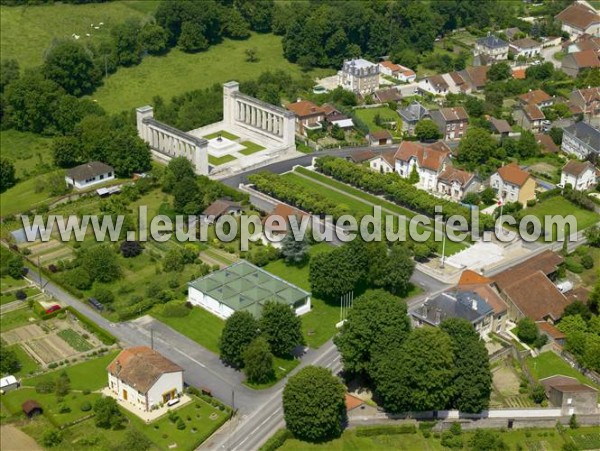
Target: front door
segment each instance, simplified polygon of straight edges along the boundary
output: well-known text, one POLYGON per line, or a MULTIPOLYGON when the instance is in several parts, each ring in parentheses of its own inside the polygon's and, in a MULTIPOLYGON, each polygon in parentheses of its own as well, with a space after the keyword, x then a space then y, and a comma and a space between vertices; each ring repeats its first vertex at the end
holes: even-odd
POLYGON ((123 398, 124 400, 128 400, 128 394, 127 390, 123 389, 123 398))

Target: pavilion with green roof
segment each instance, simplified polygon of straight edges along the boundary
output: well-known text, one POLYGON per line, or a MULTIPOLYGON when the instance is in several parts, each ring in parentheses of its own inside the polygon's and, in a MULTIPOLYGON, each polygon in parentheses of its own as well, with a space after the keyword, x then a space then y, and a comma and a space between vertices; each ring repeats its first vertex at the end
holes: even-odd
POLYGON ((286 281, 244 260, 241 260, 229 266, 188 283, 188 301, 224 319, 228 318, 231 314, 237 311, 248 311, 258 319, 261 315, 263 306, 267 301, 271 300, 288 305, 299 315, 309 312, 311 308, 311 298, 309 293, 286 281))

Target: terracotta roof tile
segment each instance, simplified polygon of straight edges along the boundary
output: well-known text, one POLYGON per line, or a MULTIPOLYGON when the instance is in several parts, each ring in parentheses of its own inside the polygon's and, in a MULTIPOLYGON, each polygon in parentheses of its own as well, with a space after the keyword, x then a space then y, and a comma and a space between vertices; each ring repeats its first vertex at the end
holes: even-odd
POLYGON ((540 321, 536 323, 539 329, 555 340, 565 339, 566 335, 551 324, 546 321, 540 321))
POLYGON ((518 69, 513 69, 512 71, 512 75, 514 79, 525 79, 526 77, 526 70, 522 68, 518 69))
POLYGON ((309 214, 303 211, 283 203, 279 203, 272 212, 267 215, 263 220, 264 225, 269 217, 278 217, 283 219, 283 221, 274 221, 270 227, 269 226, 269 231, 274 232, 287 232, 290 217, 294 216, 299 219, 305 216, 309 216, 309 214))
POLYGON ((230 201, 225 199, 218 199, 211 204, 204 210, 202 214, 206 216, 220 216, 227 212, 230 209, 241 210, 241 203, 237 202, 230 201))
POLYGON ((470 270, 464 270, 461 275, 458 284, 459 287, 461 287, 469 285, 488 284, 492 283, 492 280, 486 277, 481 275, 474 271, 470 270))
POLYGON ((371 138, 376 140, 383 139, 388 139, 392 138, 392 134, 387 130, 375 130, 377 131, 370 132, 369 135, 371 138))
POLYGON ((286 106, 287 109, 295 113, 299 118, 305 117, 322 114, 325 114, 325 111, 320 107, 310 101, 302 100, 297 102, 291 103, 286 106))
POLYGON ((429 146, 424 145, 420 143, 409 141, 403 141, 399 147, 395 154, 395 160, 408 161, 413 157, 417 159, 419 166, 432 170, 437 171, 441 169, 444 162, 449 155, 450 152, 438 150, 429 146))
POLYGON ((390 62, 392 61, 387 60, 379 63, 380 65, 389 69, 394 72, 399 71, 402 69, 400 65, 390 62))
POLYGON ((597 53, 593 50, 583 50, 585 51, 575 52, 571 54, 575 62, 579 68, 600 67, 600 60, 597 53))
POLYGON ((504 182, 508 182, 517 186, 521 186, 527 181, 530 176, 529 172, 523 170, 515 163, 511 163, 498 169, 498 173, 504 182))
POLYGON ((473 178, 475 174, 465 171, 461 170, 452 166, 448 166, 439 176, 437 180, 448 183, 458 182, 463 187, 467 185, 473 178))
POLYGON ((542 147, 542 151, 553 153, 558 153, 560 149, 554 142, 550 136, 545 134, 540 133, 535 135, 536 142, 542 147))
POLYGON ((503 119, 498 119, 494 117, 491 117, 489 121, 492 125, 494 130, 498 133, 502 134, 503 133, 509 133, 513 130, 512 129, 507 121, 503 119))
POLYGON ((580 29, 584 30, 594 23, 600 23, 600 15, 596 12, 585 6, 578 3, 573 3, 554 17, 562 22, 580 29))
POLYGON ((501 291, 507 286, 510 285, 513 281, 521 279, 538 271, 542 271, 546 275, 552 274, 564 260, 561 256, 551 251, 547 250, 494 276, 493 277, 494 282, 501 291))
POLYGON ((595 171, 595 167, 588 161, 583 161, 571 160, 566 163, 562 169, 562 173, 563 172, 576 176, 578 176, 588 169, 595 171))
POLYGON ((354 409, 364 404, 364 401, 359 398, 352 395, 346 392, 345 397, 345 402, 347 411, 349 411, 354 409))
POLYGON ((463 107, 453 107, 449 108, 442 108, 439 110, 443 118, 447 121, 451 121, 468 120, 469 117, 466 111, 463 107))
POLYGON ((526 38, 519 39, 511 42, 510 46, 521 49, 527 49, 531 48, 540 47, 541 45, 542 44, 530 38, 526 37, 526 38))
POLYGON ((542 103, 548 101, 552 99, 552 97, 542 90, 538 89, 537 90, 533 90, 519 96, 520 99, 523 103, 528 104, 540 105, 542 103))

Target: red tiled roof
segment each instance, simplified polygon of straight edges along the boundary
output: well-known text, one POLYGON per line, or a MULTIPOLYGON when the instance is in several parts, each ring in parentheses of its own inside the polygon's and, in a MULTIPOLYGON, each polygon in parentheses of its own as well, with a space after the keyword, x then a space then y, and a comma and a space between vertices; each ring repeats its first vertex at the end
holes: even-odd
POLYGON ((506 120, 502 119, 498 119, 494 117, 491 117, 489 121, 492 125, 496 132, 501 134, 504 133, 510 133, 512 130, 509 123, 506 120))
POLYGON ((526 37, 526 38, 519 39, 511 42, 510 45, 516 48, 523 49, 527 49, 541 46, 541 43, 538 42, 530 38, 526 37))
POLYGON ((308 213, 283 203, 279 203, 272 212, 267 215, 263 220, 264 225, 269 217, 277 217, 282 219, 282 221, 273 221, 272 225, 270 225, 269 230, 272 232, 286 232, 288 227, 289 221, 290 216, 296 216, 296 218, 301 218, 308 215, 308 213))
POLYGON ((573 3, 554 17, 564 23, 582 30, 586 29, 591 25, 595 23, 600 23, 600 16, 596 12, 585 6, 578 3, 573 3))
POLYGON ((466 111, 463 107, 452 107, 450 108, 442 108, 439 110, 444 119, 447 121, 468 120, 469 117, 466 111))
POLYGON ((554 326, 546 321, 540 321, 536 323, 539 329, 555 340, 565 339, 566 335, 559 330, 554 326))
POLYGON ((446 151, 441 151, 422 144, 410 141, 403 141, 396 152, 394 158, 397 160, 408 161, 413 157, 417 159, 419 166, 436 171, 440 170, 444 161, 450 154, 446 151))
POLYGON ((524 103, 538 105, 549 100, 551 100, 551 96, 542 90, 537 89, 528 92, 519 96, 520 100, 524 103))
POLYGON ((471 180, 474 176, 474 174, 466 171, 461 170, 451 166, 449 166, 439 175, 438 180, 444 182, 450 183, 455 182, 459 183, 463 187, 467 185, 471 180))
POLYGON ((576 64, 579 68, 600 67, 600 60, 597 53, 593 50, 583 50, 585 51, 575 52, 570 54, 573 58, 576 64))
POLYGON ((385 61, 378 63, 394 72, 399 71, 401 71, 402 67, 400 65, 390 62, 392 61, 387 60, 385 61))
POLYGON ((563 172, 576 176, 576 177, 580 175, 588 169, 592 169, 592 171, 595 171, 595 167, 588 161, 583 161, 571 160, 565 164, 565 165, 562 169, 563 172))
POLYGON ((466 71, 470 78, 475 88, 480 88, 486 85, 487 81, 487 74, 491 66, 484 65, 484 66, 471 67, 467 67, 466 71))
POLYGON ((461 287, 469 285, 488 284, 492 283, 492 280, 486 277, 481 275, 474 271, 468 269, 463 271, 458 282, 458 286, 461 287))
POLYGON ((560 149, 554 142, 550 136, 545 134, 540 133, 535 135, 536 142, 542 147, 542 152, 558 153, 560 149))
POLYGON ((541 120, 545 119, 545 115, 544 114, 539 107, 534 104, 527 104, 523 106, 522 107, 522 108, 527 117, 532 121, 537 120, 541 120))
POLYGON ((352 395, 348 393, 345 393, 345 402, 347 411, 353 410, 354 409, 364 404, 364 401, 359 398, 352 395))
POLYGON ((530 175, 527 171, 523 170, 515 163, 511 163, 498 169, 498 173, 503 180, 510 183, 520 187, 527 181, 530 175))
POLYGON ((230 209, 241 210, 241 203, 227 200, 223 199, 218 199, 211 204, 204 210, 202 214, 206 216, 220 216, 226 213, 230 209))
POLYGON ((552 274, 564 260, 561 256, 551 251, 547 250, 494 276, 493 277, 494 283, 502 290, 513 282, 513 281, 521 279, 538 271, 542 271, 546 275, 552 274))
POLYGON ((514 79, 525 79, 526 77, 526 70, 521 68, 522 69, 513 69, 512 71, 512 75, 514 79))
POLYGON ((490 285, 484 284, 479 285, 474 285, 470 286, 470 290, 474 291, 481 297, 491 306, 496 315, 507 311, 508 308, 506 304, 501 298, 495 289, 490 285))
POLYGON ((392 151, 387 151, 380 154, 370 159, 370 161, 374 160, 378 158, 382 158, 385 161, 393 168, 395 164, 395 160, 394 156, 396 151, 390 150, 392 151))
POLYGON ((299 118, 317 115, 321 114, 325 114, 325 111, 320 107, 310 101, 302 100, 297 102, 291 103, 286 106, 287 109, 295 113, 299 118))

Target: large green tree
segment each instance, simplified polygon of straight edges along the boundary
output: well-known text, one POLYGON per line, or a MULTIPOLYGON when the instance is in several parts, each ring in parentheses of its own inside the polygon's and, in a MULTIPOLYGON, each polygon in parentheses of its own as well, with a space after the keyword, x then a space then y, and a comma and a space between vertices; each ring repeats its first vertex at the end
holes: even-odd
POLYGON ((412 331, 402 345, 376 357, 373 378, 375 382, 375 390, 385 410, 393 413, 411 411, 439 410, 447 408, 454 395, 454 388, 452 384, 455 376, 453 346, 450 338, 447 333, 437 328, 420 328, 412 331))
POLYGON ((346 417, 345 394, 345 388, 339 379, 333 375, 325 368, 313 366, 307 366, 289 379, 283 391, 283 407, 286 426, 296 437, 308 441, 317 442, 341 436, 346 417))
POLYGON ((458 147, 458 160, 469 168, 474 169, 481 164, 485 164, 494 153, 497 148, 497 143, 488 131, 482 128, 476 127, 468 128, 466 135, 461 140, 458 147))
POLYGON ((94 64, 92 57, 92 53, 81 44, 72 40, 65 40, 59 42, 52 47, 46 56, 43 68, 43 72, 47 78, 54 81, 63 88, 66 92, 75 96, 79 96, 91 93, 99 83, 101 79, 101 73, 94 64))
POLYGON ((296 315, 292 307, 285 304, 274 301, 268 301, 263 305, 262 315, 259 321, 259 328, 269 344, 272 351, 275 355, 282 357, 289 356, 296 346, 305 344, 305 340, 302 333, 300 318, 296 315))
POLYGON ((383 290, 369 291, 355 299, 350 310, 346 321, 341 329, 340 333, 334 337, 334 341, 341 354, 345 372, 371 375, 374 355, 384 354, 393 348, 400 346, 408 335, 410 328, 410 323, 405 302, 401 299, 383 290))
POLYGON ((19 78, 20 72, 18 61, 14 59, 2 59, 0 62, 0 92, 3 92, 6 86, 11 82, 19 78))
POLYGON ((89 248, 83 251, 77 259, 77 263, 83 268, 87 270, 92 280, 104 283, 112 282, 121 276, 121 268, 118 261, 117 256, 113 249, 107 245, 101 244, 89 248))
POLYGON ((473 413, 478 413, 488 408, 491 392, 492 376, 489 364, 488 353, 484 343, 478 333, 469 321, 457 318, 452 318, 443 321, 440 327, 449 334, 452 341, 454 356, 454 366, 456 374, 452 384, 455 389, 454 397, 452 401, 452 407, 462 412, 473 413))
POLYGON ((3 192, 7 189, 11 187, 16 183, 15 170, 14 166, 12 162, 6 158, 0 158, 0 192, 3 192))
POLYGON ((123 415, 119 409, 116 400, 111 397, 103 397, 94 402, 93 410, 95 414, 94 419, 97 427, 107 429, 118 429, 124 420, 123 415))
POLYGON ((14 350, 8 348, 0 342, 0 374, 4 375, 13 373, 19 370, 21 365, 14 350))
POLYGON ((269 345, 263 336, 259 336, 251 342, 243 352, 244 368, 244 373, 249 381, 255 383, 267 383, 275 377, 273 365, 273 354, 271 353, 269 345))
POLYGON ((415 127, 415 134, 420 141, 434 140, 439 138, 442 136, 436 123, 429 119, 423 119, 418 121, 415 127))
POLYGON ((243 356, 245 350, 252 341, 257 337, 259 328, 258 322, 251 313, 243 311, 236 311, 226 320, 219 342, 220 356, 222 360, 236 367, 241 367, 245 364, 243 356))
POLYGON ((297 240, 292 232, 289 232, 285 237, 282 242, 281 254, 285 259, 287 263, 294 264, 300 264, 305 262, 309 257, 309 253, 310 246, 308 240, 308 236, 304 235, 301 239, 297 240))

